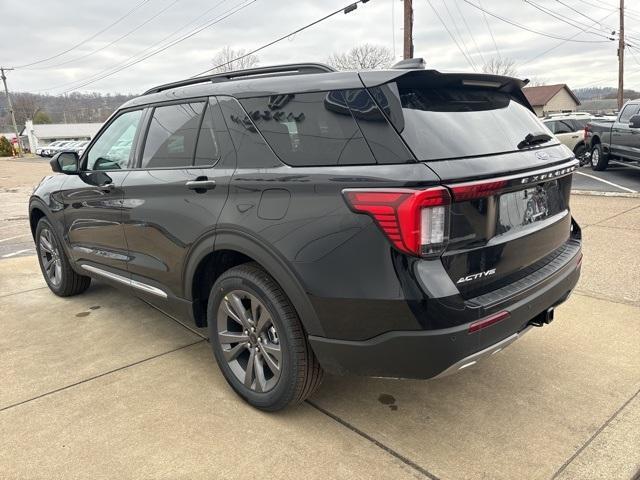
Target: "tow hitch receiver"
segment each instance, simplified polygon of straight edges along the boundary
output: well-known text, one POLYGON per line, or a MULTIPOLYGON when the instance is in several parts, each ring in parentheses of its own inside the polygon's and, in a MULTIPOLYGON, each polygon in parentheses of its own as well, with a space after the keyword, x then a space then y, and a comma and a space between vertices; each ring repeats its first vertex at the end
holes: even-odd
POLYGON ((541 313, 529 322, 530 325, 538 327, 541 327, 552 322, 554 318, 554 307, 552 307, 541 313))

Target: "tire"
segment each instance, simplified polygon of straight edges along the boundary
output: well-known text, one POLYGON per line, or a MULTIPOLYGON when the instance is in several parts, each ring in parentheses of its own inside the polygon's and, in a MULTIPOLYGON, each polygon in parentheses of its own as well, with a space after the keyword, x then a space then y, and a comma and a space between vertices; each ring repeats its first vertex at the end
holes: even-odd
POLYGON ((207 313, 210 341, 214 355, 225 379, 240 397, 256 408, 267 411, 277 411, 305 400, 319 387, 323 377, 323 371, 310 346, 299 318, 293 306, 277 282, 256 263, 248 263, 230 269, 222 274, 213 285, 209 298, 207 313), (277 369, 272 368, 273 363, 278 365, 277 369))
POLYGON ((573 152, 575 156, 579 161, 580 166, 581 166, 586 163, 584 157, 587 151, 586 146, 582 143, 575 147, 573 152))
POLYGON ((598 143, 593 147, 590 160, 591 168, 595 171, 602 171, 606 170, 609 161, 608 156, 603 153, 602 145, 598 143))
POLYGON ((47 218, 44 217, 39 220, 36 230, 35 239, 38 259, 42 274, 50 290, 55 294, 61 297, 66 297, 80 294, 86 290, 90 285, 91 281, 90 277, 80 275, 74 271, 54 228, 47 218))

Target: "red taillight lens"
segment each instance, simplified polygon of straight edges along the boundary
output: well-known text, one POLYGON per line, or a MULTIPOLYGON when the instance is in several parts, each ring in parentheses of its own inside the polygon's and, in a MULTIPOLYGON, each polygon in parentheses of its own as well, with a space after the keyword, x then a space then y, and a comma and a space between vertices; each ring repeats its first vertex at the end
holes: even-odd
POLYGON ((455 201, 464 201, 488 197, 493 195, 498 191, 504 188, 507 184, 506 180, 486 181, 463 183, 450 186, 455 201))
POLYGON ((510 313, 507 311, 502 311, 472 323, 468 329, 468 333, 473 333, 488 327, 494 324, 506 319, 510 317, 510 313))
POLYGON ((376 222, 396 248, 407 253, 426 256, 441 253, 445 246, 448 239, 450 194, 445 187, 436 187, 424 190, 395 189, 391 190, 347 190, 343 192, 347 202, 355 212, 366 213, 373 217, 376 222))

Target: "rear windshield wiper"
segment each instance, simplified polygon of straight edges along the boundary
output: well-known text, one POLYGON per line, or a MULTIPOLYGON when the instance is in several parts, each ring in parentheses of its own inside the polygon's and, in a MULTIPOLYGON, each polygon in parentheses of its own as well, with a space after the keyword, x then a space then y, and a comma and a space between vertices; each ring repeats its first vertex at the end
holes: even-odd
POLYGON ((526 136, 517 146, 518 149, 522 149, 546 142, 552 139, 553 137, 546 133, 542 132, 540 133, 530 133, 526 135, 526 136))

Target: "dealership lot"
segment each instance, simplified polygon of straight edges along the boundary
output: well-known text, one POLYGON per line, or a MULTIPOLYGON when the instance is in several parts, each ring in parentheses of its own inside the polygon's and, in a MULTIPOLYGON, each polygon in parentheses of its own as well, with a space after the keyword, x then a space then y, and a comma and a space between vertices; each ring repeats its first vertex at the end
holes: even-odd
MULTIPOLYGON (((572 208, 584 235, 583 275, 574 296, 557 311, 553 324, 533 331, 500 354, 455 376, 431 382, 329 377, 312 401, 279 414, 261 414, 242 403, 226 384, 215 366, 202 331, 191 331, 131 297, 96 281, 85 295, 63 300, 50 294, 41 278, 28 228, 26 202, 32 185, 49 172, 47 161, 30 159, 0 161, 0 334, 0 384, 0 469, 7 478, 235 478, 239 477, 310 478, 630 478, 640 470, 640 267, 635 247, 640 243, 640 197, 596 179, 577 174, 575 188, 624 193, 623 197, 573 195, 572 208)), ((581 172, 634 191, 640 191, 640 172, 620 172, 618 167, 601 173, 582 168, 581 172)))

